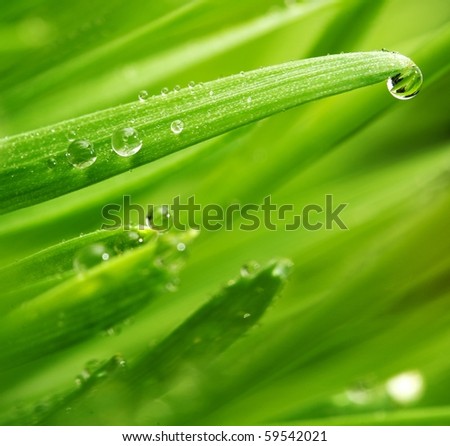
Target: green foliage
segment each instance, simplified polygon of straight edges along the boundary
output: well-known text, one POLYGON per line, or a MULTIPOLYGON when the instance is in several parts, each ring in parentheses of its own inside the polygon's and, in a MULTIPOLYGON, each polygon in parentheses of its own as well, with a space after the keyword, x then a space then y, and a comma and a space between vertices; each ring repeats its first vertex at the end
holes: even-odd
MULTIPOLYGON (((450 347, 450 313, 448 211, 450 205, 448 116, 450 31, 446 0, 400 2, 246 0, 231 3, 208 0, 137 2, 83 0, 65 9, 56 0, 5 2, 0 13, 0 191, 2 214, 0 218, 0 311, 0 424, 319 424, 448 424, 449 418, 448 351, 450 347), (349 230, 286 231, 280 216, 274 217, 278 230, 232 231, 169 231, 161 234, 148 227, 101 231, 103 205, 121 202, 125 194, 144 207, 194 196, 200 204, 260 203, 268 194, 276 204, 293 204, 297 212, 309 203, 322 205, 327 194, 337 203, 347 203, 343 216, 349 230), (425 81, 420 95, 412 101, 398 101, 387 92, 386 81, 410 68, 412 59, 421 68, 425 81), (70 131, 93 144, 97 161, 82 169, 71 166, 66 155, 70 131), (143 149, 131 157, 120 157, 111 150, 111 134, 127 126, 138 130, 143 149), (410 399, 398 393, 391 378, 410 379, 410 399), (277 305, 271 305, 286 280, 290 262, 271 259, 292 258, 294 269, 277 305), (230 282, 241 266, 254 259, 264 266, 256 271, 244 267, 239 278, 230 282), (170 126, 179 119, 185 127, 177 135, 170 126), (150 92, 147 101, 137 101, 140 89, 150 92)), ((243 219, 234 217, 235 229, 243 219)))

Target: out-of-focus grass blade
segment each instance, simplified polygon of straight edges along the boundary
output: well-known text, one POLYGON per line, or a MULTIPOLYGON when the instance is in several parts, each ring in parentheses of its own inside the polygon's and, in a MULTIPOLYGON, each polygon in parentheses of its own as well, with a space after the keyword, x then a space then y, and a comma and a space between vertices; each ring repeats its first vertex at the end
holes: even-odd
POLYGON ((36 131, 0 140, 0 197, 3 213, 41 202, 81 188, 167 155, 206 139, 304 103, 377 83, 404 71, 414 64, 411 60, 399 53, 375 52, 342 54, 291 62, 236 75, 151 98, 144 103, 132 103, 78 118, 36 131), (118 156, 111 148, 111 140, 113 133, 125 128, 132 128, 140 133, 133 135, 133 144, 143 144, 143 149, 131 157, 118 156), (75 167, 68 162, 67 153, 82 152, 82 168, 75 167), (69 132, 75 132, 75 141, 67 141, 69 132))
MULTIPOLYGON (((96 247, 100 250, 104 250, 104 255, 110 257, 121 254, 126 251, 143 245, 158 234, 149 228, 141 230, 137 229, 129 230, 98 231, 65 241, 13 263, 0 269, 0 283, 2 283, 2 296, 0 300, 0 309, 2 314, 23 302, 24 299, 28 300, 48 289, 76 274, 77 256, 89 256, 89 251, 96 247)), ((102 253, 92 253, 91 263, 100 260, 94 257, 102 253)))
POLYGON ((426 425, 441 426, 448 426, 450 419, 450 406, 437 406, 435 407, 430 407, 408 408, 389 411, 379 411, 362 414, 348 415, 312 419, 294 420, 287 422, 281 422, 276 424, 292 426, 292 425, 319 426, 404 426, 426 425))
POLYGON ((140 421, 134 417, 139 413, 140 420, 156 415, 152 413, 147 414, 145 409, 152 400, 159 397, 167 391, 169 387, 180 380, 183 381, 185 368, 201 370, 205 368, 257 323, 280 290, 289 275, 292 265, 289 260, 280 260, 272 263, 260 271, 250 269, 253 267, 243 267, 240 277, 224 288, 157 345, 139 359, 128 363, 126 372, 112 373, 104 383, 100 383, 98 370, 92 373, 92 380, 87 380, 84 392, 72 392, 62 404, 72 406, 69 415, 58 410, 46 414, 45 423, 71 423, 72 416, 75 423, 79 423, 81 419, 88 424, 109 424, 114 422, 110 415, 110 400, 117 391, 125 404, 132 404, 127 409, 129 416, 127 422, 134 424, 140 421), (88 416, 83 408, 85 404, 94 409, 88 416), (93 381, 95 388, 95 394, 89 393, 93 381))
POLYGON ((310 57, 320 56, 331 53, 336 53, 342 51, 352 51, 355 47, 362 34, 370 29, 369 24, 374 21, 374 17, 383 6, 385 0, 381 0, 376 2, 363 2, 359 0, 350 0, 343 3, 342 8, 333 18, 332 23, 325 28, 320 38, 309 53, 310 57))
POLYGON ((83 257, 81 261, 86 261, 87 270, 81 269, 79 274, 59 284, 55 287, 13 309, 1 317, 0 326, 0 333, 2 372, 44 356, 80 341, 101 331, 110 329, 141 309, 152 299, 169 288, 175 279, 180 266, 181 254, 177 249, 177 244, 181 241, 188 242, 195 234, 188 232, 178 235, 168 232, 136 249, 130 249, 99 264, 90 265, 91 255, 98 256, 98 252, 86 253, 88 257, 83 257))
MULTIPOLYGON (((199 39, 190 27, 187 36, 182 32, 174 42, 170 42, 167 49, 164 40, 158 44, 161 33, 171 33, 170 28, 182 29, 182 25, 177 25, 176 19, 196 9, 201 13, 205 2, 194 1, 137 30, 133 30, 113 43, 95 49, 90 53, 84 54, 77 59, 69 60, 64 65, 55 67, 37 76, 29 82, 21 83, 3 98, 6 109, 10 109, 12 114, 20 107, 21 116, 15 116, 13 126, 29 130, 29 121, 46 124, 69 118, 112 105, 129 98, 132 92, 134 97, 141 88, 149 88, 170 76, 234 48, 256 39, 333 4, 333 0, 321 0, 307 5, 303 4, 287 9, 261 14, 242 23, 236 24, 219 31, 212 27, 209 35, 201 34, 199 39), (127 52, 136 55, 131 60, 123 62, 123 66, 117 67, 116 63, 117 59, 122 60, 127 52), (99 73, 98 66, 100 55, 108 68, 99 73), (48 112, 44 118, 40 112, 44 107, 48 112), (69 82, 73 75, 78 82, 69 82), (156 47, 148 42, 156 40, 156 47), (80 71, 80 64, 82 68, 87 62, 88 66, 80 71), (86 72, 91 72, 91 76, 86 76, 86 72), (147 39, 141 39, 143 33, 147 39), (59 106, 53 107, 56 102, 59 106), (60 87, 55 89, 55 84, 60 87)), ((253 9, 249 3, 242 8, 258 11, 262 5, 254 5, 253 9)), ((205 23, 200 19, 198 25, 203 28, 205 23)), ((216 16, 212 15, 211 20, 217 20, 216 16)), ((212 9, 210 4, 205 10, 212 9)))

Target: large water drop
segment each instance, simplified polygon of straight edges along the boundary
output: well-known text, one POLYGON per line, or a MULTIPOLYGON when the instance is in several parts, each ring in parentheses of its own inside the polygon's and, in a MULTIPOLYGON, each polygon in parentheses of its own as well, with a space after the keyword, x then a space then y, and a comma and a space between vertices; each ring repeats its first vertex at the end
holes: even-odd
POLYGON ((101 263, 109 260, 114 254, 114 253, 101 243, 96 243, 85 247, 80 250, 76 255, 73 262, 74 269, 80 273, 86 271, 95 266, 101 263))
POLYGON ((166 204, 161 206, 152 206, 147 217, 147 222, 148 226, 155 230, 160 232, 164 232, 171 228, 172 222, 172 217, 169 208, 166 204))
POLYGON ((90 166, 95 162, 97 158, 93 145, 90 141, 86 140, 75 140, 71 142, 66 153, 67 161, 73 166, 77 168, 82 169, 86 168, 90 166))
POLYGON ((400 73, 388 79, 387 84, 388 89, 391 94, 396 98, 402 100, 407 100, 412 98, 416 96, 419 92, 423 82, 423 76, 421 70, 416 66, 414 65, 404 70, 400 73))
POLYGON ((128 157, 133 155, 137 153, 142 147, 143 142, 138 133, 134 128, 130 127, 125 127, 127 128, 118 129, 113 133, 111 141, 112 147, 115 152, 119 155, 123 157, 128 157))

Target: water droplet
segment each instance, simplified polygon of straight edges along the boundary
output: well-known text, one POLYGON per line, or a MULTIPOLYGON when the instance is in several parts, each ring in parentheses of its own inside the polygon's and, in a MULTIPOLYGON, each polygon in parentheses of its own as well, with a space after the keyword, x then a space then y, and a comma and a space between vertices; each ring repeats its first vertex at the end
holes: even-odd
POLYGON ((423 82, 423 76, 420 69, 415 65, 405 69, 404 71, 392 77, 387 80, 387 85, 388 89, 392 96, 398 99, 403 100, 407 100, 412 98, 416 96, 419 92, 423 82))
POLYGON ((47 160, 47 164, 50 169, 52 169, 56 167, 57 163, 56 159, 52 157, 47 160))
POLYGON ((345 392, 345 396, 347 400, 351 403, 358 405, 366 405, 372 402, 375 398, 374 389, 365 382, 359 382, 349 387, 345 392))
POLYGON ((90 166, 95 162, 97 158, 93 145, 90 141, 84 140, 75 140, 71 142, 66 153, 67 161, 73 166, 77 168, 82 169, 86 168, 90 166))
POLYGON ((184 129, 184 125, 183 121, 179 120, 176 120, 171 123, 171 130, 173 133, 177 135, 181 133, 184 129))
POLYGON ((249 105, 252 101, 252 97, 248 97, 247 99, 247 103, 249 103, 249 105))
POLYGON ((138 95, 138 98, 140 102, 144 102, 148 99, 149 95, 147 90, 141 90, 138 95))
POLYGON ((114 364, 118 367, 123 369, 127 367, 127 363, 125 359, 120 355, 116 355, 112 357, 114 364))
POLYGON ((252 276, 259 270, 260 266, 256 261, 252 261, 242 266, 240 271, 241 277, 248 277, 252 276))
POLYGON ((101 365, 100 361, 96 359, 92 359, 86 362, 82 375, 84 373, 88 376, 92 375, 101 365))
POLYGON ((179 284, 178 283, 176 280, 172 280, 172 281, 167 282, 165 286, 166 290, 173 293, 174 291, 175 293, 178 289, 179 284))
POLYGON ((272 276, 275 277, 279 277, 283 279, 287 278, 291 272, 293 267, 293 263, 289 260, 288 259, 285 259, 278 261, 275 267, 272 272, 272 276))
POLYGON ((245 313, 243 316, 244 319, 246 319, 252 316, 251 315, 250 313, 245 313))
POLYGON ((66 135, 66 137, 68 141, 72 141, 76 140, 78 135, 76 130, 69 130, 66 135))
POLYGON ((176 93, 180 91, 181 90, 181 86, 179 85, 175 85, 174 89, 174 93, 175 91, 176 93))
POLYGON ((114 245, 114 248, 117 253, 122 253, 130 249, 136 248, 144 243, 144 238, 140 234, 140 233, 136 231, 130 230, 131 231, 126 231, 117 238, 114 245))
POLYGON ((191 89, 193 89, 196 85, 197 84, 193 81, 191 81, 188 83, 188 87, 191 89))
POLYGON ((77 375, 75 379, 75 383, 77 387, 81 387, 85 384, 87 380, 83 375, 79 374, 80 375, 77 375))
POLYGON ((240 71, 240 76, 245 77, 245 72, 244 71, 240 71))
POLYGON ((214 96, 214 91, 212 90, 210 90, 209 93, 210 96, 214 96))
POLYGON ((169 92, 169 89, 166 87, 165 87, 161 89, 161 94, 162 96, 166 96, 169 92))
POLYGON ((147 223, 149 227, 160 232, 164 232, 171 228, 172 223, 172 219, 169 208, 166 204, 161 206, 151 206, 149 209, 149 213, 147 217, 147 223))
POLYGON ((120 334, 120 330, 116 330, 118 329, 115 327, 110 327, 105 331, 105 335, 110 336, 115 336, 119 334, 120 334))
POLYGON ((412 403, 420 399, 423 394, 424 388, 424 380, 422 374, 417 371, 410 371, 399 374, 388 380, 386 384, 386 390, 389 396, 395 401, 401 404, 407 404, 412 403))
POLYGON ((111 141, 112 147, 115 152, 120 156, 124 157, 128 157, 133 155, 137 153, 142 147, 143 142, 138 133, 134 128, 130 127, 125 127, 127 128, 118 129, 113 133, 111 141))
POLYGON ((83 248, 77 253, 74 259, 73 264, 74 269, 79 272, 83 272, 101 263, 109 260, 113 255, 112 251, 111 251, 104 245, 100 243, 97 243, 90 245, 83 248))

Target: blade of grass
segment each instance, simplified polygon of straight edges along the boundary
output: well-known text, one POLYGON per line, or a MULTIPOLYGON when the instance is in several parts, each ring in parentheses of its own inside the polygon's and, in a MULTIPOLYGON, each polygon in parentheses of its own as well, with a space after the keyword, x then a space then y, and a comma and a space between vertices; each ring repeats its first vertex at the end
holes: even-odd
POLYGON ((2 203, 2 213, 47 200, 102 180, 222 133, 307 102, 381 82, 413 65, 411 60, 397 53, 383 52, 367 52, 336 55, 291 62, 213 81, 206 84, 153 98, 145 103, 133 103, 85 116, 36 131, 0 140, 0 199, 2 203), (97 161, 86 169, 76 169, 68 163, 66 155, 68 148, 67 133, 76 130, 80 140, 87 140, 95 146, 97 161), (144 149, 131 158, 118 157, 111 149, 111 136, 116 129, 132 126, 141 133, 144 149), (185 129, 170 131, 174 122, 181 122, 185 129))
POLYGON ((73 276, 78 272, 74 268, 74 262, 78 254, 93 245, 103 246, 110 255, 116 255, 144 244, 156 236, 157 232, 149 228, 144 230, 137 229, 133 230, 96 231, 52 246, 5 267, 0 269, 0 279, 3 295, 0 300, 0 308, 2 315, 25 300, 29 300, 36 295, 73 276))
MULTIPOLYGON (((3 346, 0 356, 3 366, 1 371, 6 371, 44 356, 112 327, 143 308, 151 299, 166 291, 178 272, 181 255, 176 246, 180 240, 188 242, 195 234, 187 231, 179 236, 168 233, 148 242, 137 249, 127 250, 122 254, 96 265, 65 281, 2 316, 0 326, 0 342, 3 346)), ((55 248, 65 252, 67 247, 63 245, 55 248)), ((84 246, 83 240, 79 239, 73 243, 84 246)), ((56 256, 53 250, 51 258, 56 256)))
POLYGON ((251 328, 255 326, 284 285, 290 272, 292 265, 287 259, 273 262, 258 272, 250 271, 219 292, 170 334, 148 352, 134 361, 128 361, 126 372, 119 369, 120 373, 109 373, 106 377, 101 373, 102 369, 93 373, 91 378, 86 381, 86 388, 71 392, 58 406, 47 412, 39 423, 53 423, 57 420, 62 420, 59 408, 70 406, 71 410, 69 415, 64 414, 62 422, 70 424, 73 416, 77 421, 84 412, 83 407, 92 404, 94 396, 90 391, 95 387, 95 405, 102 406, 101 410, 96 411, 96 418, 84 421, 89 424, 110 424, 109 409, 105 404, 119 392, 130 406, 128 422, 133 424, 140 422, 133 417, 138 413, 142 420, 156 415, 145 410, 151 400, 159 397, 178 381, 183 379, 183 372, 187 367, 201 370, 206 368, 222 353, 238 340, 251 328), (99 371, 103 380, 99 380, 99 371))
MULTIPOLYGON (((14 127, 29 129, 27 122, 46 124, 69 118, 115 104, 120 100, 129 99, 131 92, 134 98, 140 89, 149 87, 163 81, 169 76, 224 52, 265 35, 279 28, 309 15, 331 4, 333 0, 321 0, 313 4, 303 5, 262 15, 232 27, 195 40, 182 45, 178 44, 163 52, 141 58, 137 57, 123 68, 106 70, 103 75, 98 75, 96 60, 93 67, 94 75, 80 84, 69 82, 70 78, 65 78, 62 87, 55 93, 53 82, 49 86, 47 76, 41 76, 29 86, 27 84, 18 86, 17 90, 4 98, 5 108, 14 113, 19 105, 21 113, 15 116, 14 127), (44 94, 47 88, 51 89, 49 94, 45 94, 40 98, 35 98, 35 92, 43 89, 44 94), (44 107, 48 113, 43 117, 41 111, 44 107), (24 93, 29 99, 23 100, 24 93), (59 107, 53 107, 56 102, 59 107)), ((187 37, 181 35, 181 39, 191 39, 192 29, 187 37)), ((147 46, 141 45, 143 54, 147 54, 147 46)), ((130 45, 130 50, 134 51, 134 47, 130 45)), ((115 57, 110 52, 109 57, 115 57)))

